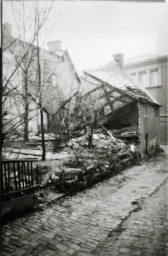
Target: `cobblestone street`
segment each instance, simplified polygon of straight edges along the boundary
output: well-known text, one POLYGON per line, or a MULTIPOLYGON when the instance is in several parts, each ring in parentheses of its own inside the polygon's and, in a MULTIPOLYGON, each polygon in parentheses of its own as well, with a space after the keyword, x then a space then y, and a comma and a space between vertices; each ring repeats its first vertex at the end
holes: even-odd
POLYGON ((159 255, 166 256, 168 247, 166 234, 167 222, 168 224, 166 193, 167 195, 167 160, 165 156, 160 156, 151 161, 138 166, 133 167, 124 171, 116 176, 102 182, 87 190, 77 193, 72 197, 68 197, 51 205, 42 211, 31 213, 18 219, 12 221, 3 226, 2 235, 2 256, 48 256, 52 255, 63 256, 105 256, 125 255, 128 256, 149 256, 159 255))

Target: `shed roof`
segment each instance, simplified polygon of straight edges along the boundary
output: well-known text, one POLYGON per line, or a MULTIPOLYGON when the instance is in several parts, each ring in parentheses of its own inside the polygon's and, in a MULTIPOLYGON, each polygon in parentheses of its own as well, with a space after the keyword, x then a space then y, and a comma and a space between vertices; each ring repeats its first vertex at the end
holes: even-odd
POLYGON ((101 67, 95 69, 91 69, 85 72, 85 74, 100 82, 105 84, 124 95, 130 98, 132 98, 132 100, 136 100, 152 104, 160 105, 152 96, 149 92, 148 92, 137 82, 122 68, 121 68, 119 64, 115 62, 109 62, 109 63, 101 67))

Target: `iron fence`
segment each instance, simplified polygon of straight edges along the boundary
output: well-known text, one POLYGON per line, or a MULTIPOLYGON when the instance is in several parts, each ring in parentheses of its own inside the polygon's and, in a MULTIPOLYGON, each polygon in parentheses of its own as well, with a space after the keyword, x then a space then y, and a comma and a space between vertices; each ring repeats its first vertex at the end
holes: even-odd
POLYGON ((24 160, 18 159, 20 160, 8 160, 2 161, 2 197, 5 198, 15 194, 23 194, 31 192, 35 190, 40 186, 39 182, 38 163, 37 165, 38 160, 26 159, 22 159, 24 160))

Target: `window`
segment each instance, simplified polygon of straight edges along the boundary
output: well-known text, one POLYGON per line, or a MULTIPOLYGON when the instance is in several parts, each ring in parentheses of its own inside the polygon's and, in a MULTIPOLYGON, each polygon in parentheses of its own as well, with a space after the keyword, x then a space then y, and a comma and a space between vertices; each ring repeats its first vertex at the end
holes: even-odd
POLYGON ((147 87, 148 85, 148 79, 147 72, 145 71, 143 71, 139 73, 139 82, 141 83, 143 87, 147 87))
POLYGON ((159 84, 159 70, 160 69, 156 68, 150 71, 150 86, 158 86, 159 84))

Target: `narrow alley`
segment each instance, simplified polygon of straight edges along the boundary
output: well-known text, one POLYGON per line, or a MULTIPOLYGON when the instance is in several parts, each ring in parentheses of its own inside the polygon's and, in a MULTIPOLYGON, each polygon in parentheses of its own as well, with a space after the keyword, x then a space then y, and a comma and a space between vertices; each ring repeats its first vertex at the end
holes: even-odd
POLYGON ((166 225, 167 203, 166 199, 167 187, 167 158, 163 155, 152 159, 147 163, 127 169, 121 173, 92 187, 76 194, 71 197, 67 197, 51 205, 42 211, 34 212, 12 221, 3 226, 2 239, 2 256, 43 256, 48 256, 52 255, 63 256, 95 256, 108 255, 112 256, 123 255, 129 256, 138 255, 148 256, 159 255, 166 256, 167 251, 166 242, 166 225))

